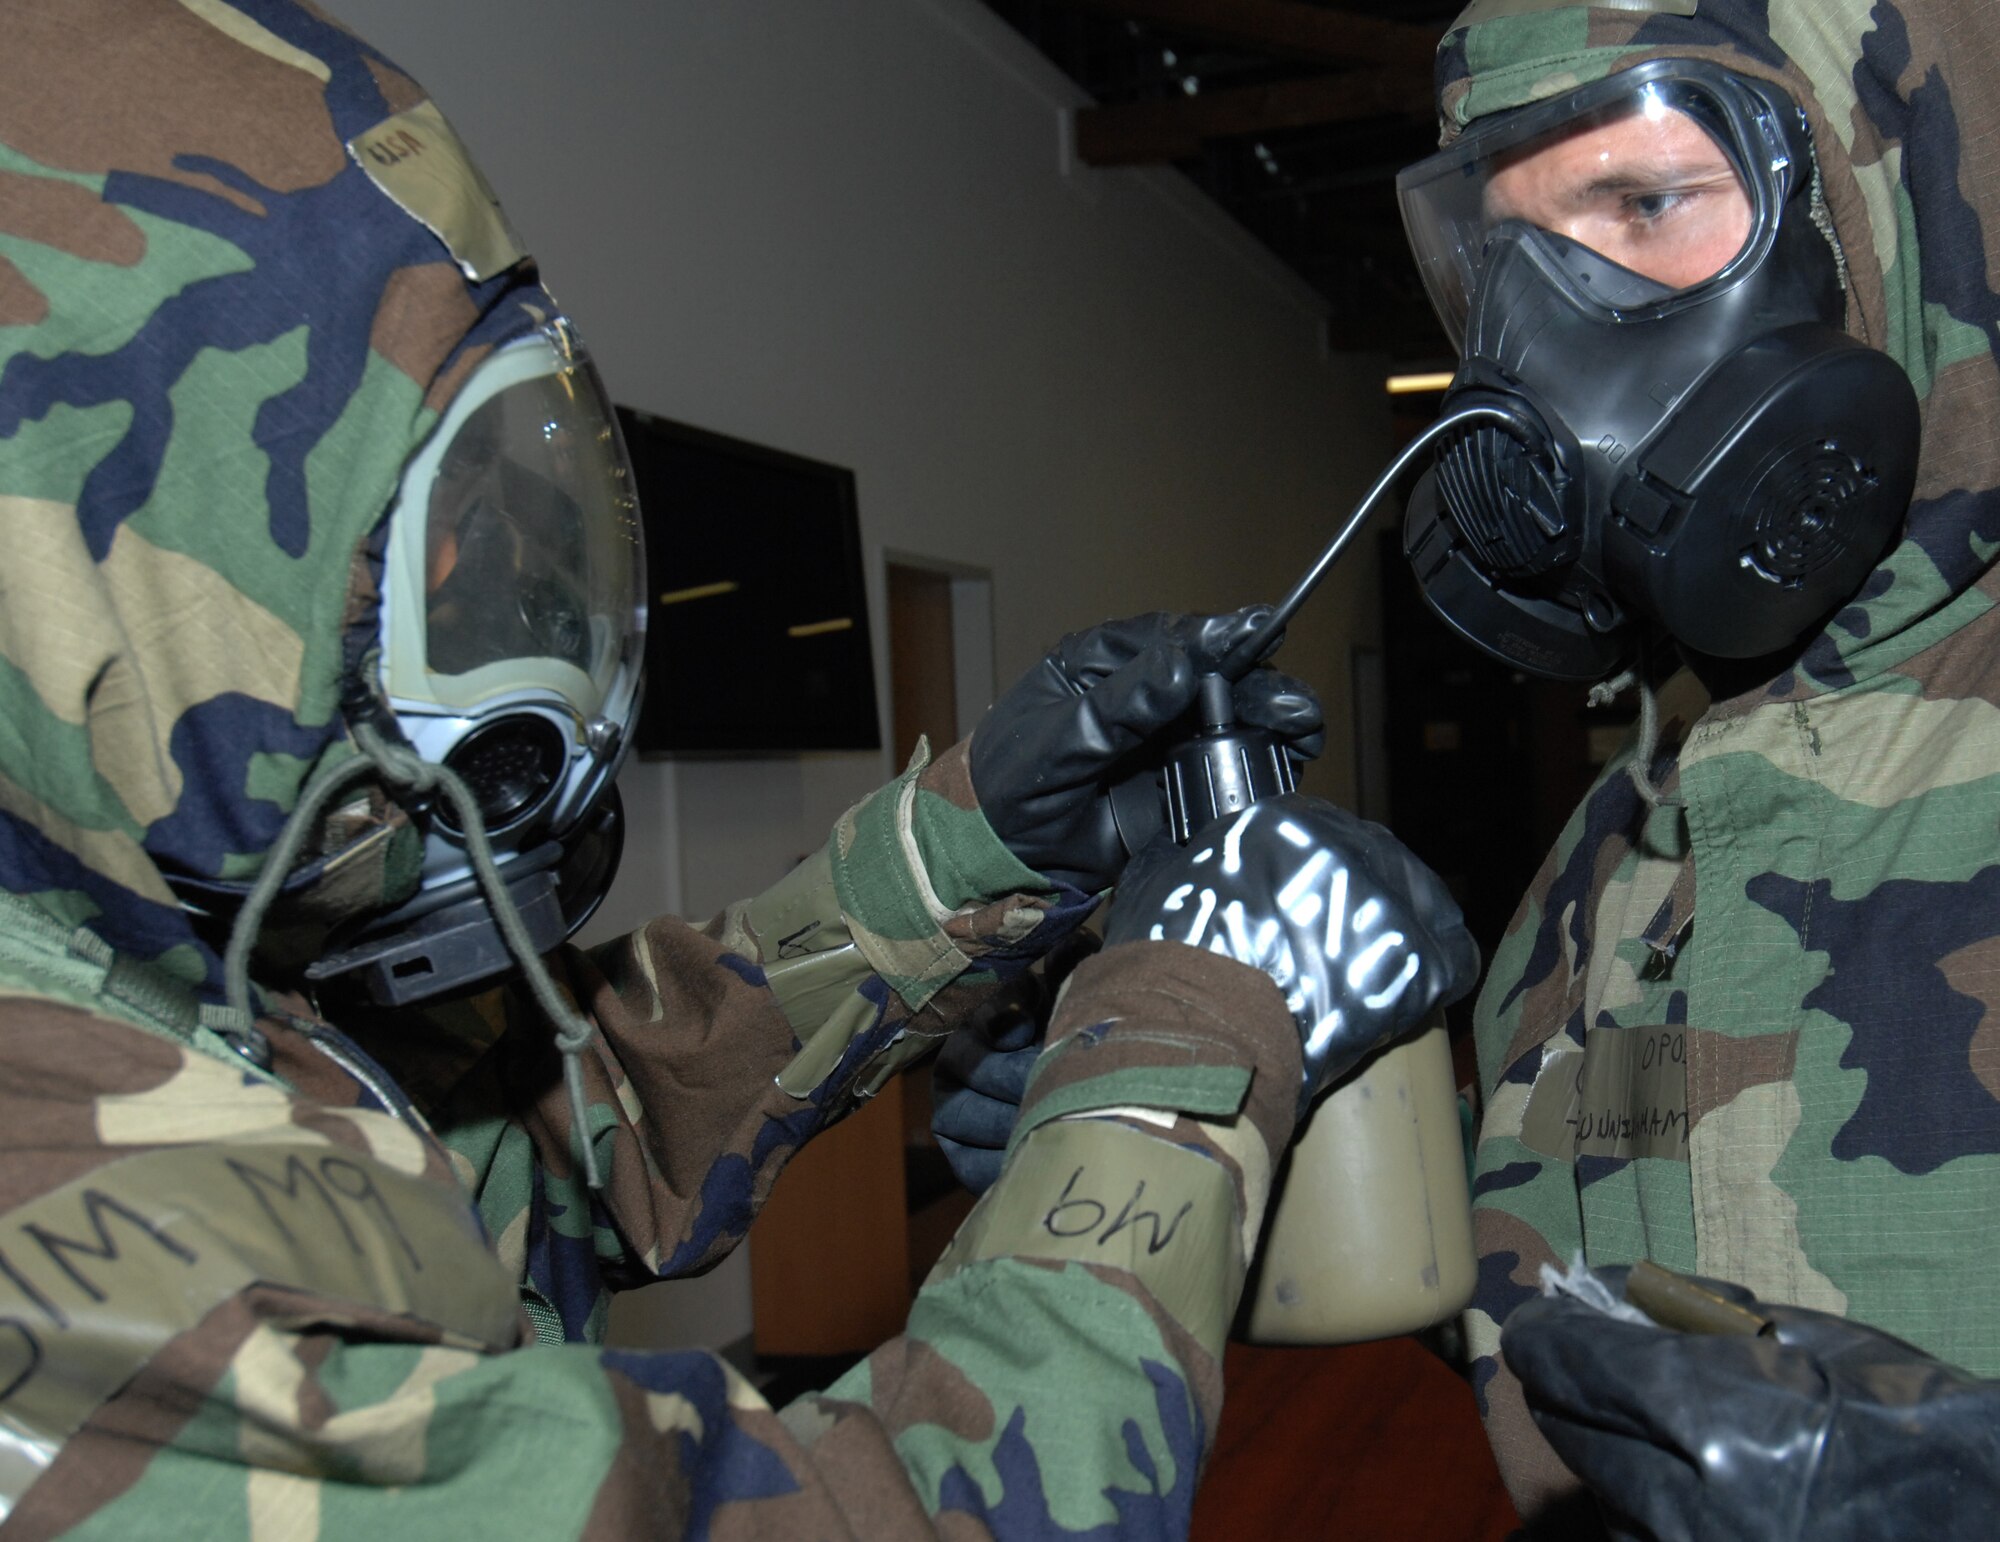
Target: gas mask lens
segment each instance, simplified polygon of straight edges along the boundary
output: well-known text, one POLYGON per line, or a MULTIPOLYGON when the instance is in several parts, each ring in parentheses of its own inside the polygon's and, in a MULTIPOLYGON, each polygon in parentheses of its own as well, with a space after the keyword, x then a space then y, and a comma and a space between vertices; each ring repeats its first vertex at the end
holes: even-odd
POLYGON ((531 329, 479 357, 427 439, 409 459, 387 518, 380 611, 379 684, 399 730, 416 755, 455 774, 480 816, 476 828, 452 798, 418 811, 424 851, 417 889, 400 908, 372 920, 337 960, 322 962, 321 976, 352 975, 385 1004, 419 1000, 492 977, 516 958, 474 869, 490 859, 532 950, 543 953, 587 920, 615 875, 623 828, 615 785, 641 701, 646 571, 639 511, 617 419, 586 353, 565 318, 547 313, 544 293, 527 288, 497 316, 519 316, 531 329))
POLYGON ((587 357, 565 324, 554 320, 537 333, 496 350, 476 370, 431 440, 411 463, 391 526, 389 655, 392 695, 468 712, 497 696, 530 687, 565 701, 582 720, 598 715, 637 675, 642 640, 644 567, 636 504, 616 419, 587 357))
POLYGON ((1466 320, 1483 271, 1491 233, 1513 221, 1560 239, 1551 245, 1571 274, 1574 298, 1628 317, 1685 294, 1726 272, 1753 244, 1762 202, 1744 170, 1773 153, 1759 125, 1723 103, 1702 80, 1612 78, 1565 100, 1513 113, 1403 173, 1398 185, 1406 226, 1431 298, 1456 347, 1463 347, 1466 320), (1582 260, 1586 252, 1617 266, 1615 272, 1582 260))
MULTIPOLYGON (((613 417, 591 370, 571 367, 511 380, 472 410, 443 449, 429 495, 424 564, 425 652, 430 672, 459 678, 508 661, 532 660, 575 668, 601 693, 622 661, 640 588, 635 510, 613 417)), ((531 339, 521 364, 560 361, 545 339, 531 339)))

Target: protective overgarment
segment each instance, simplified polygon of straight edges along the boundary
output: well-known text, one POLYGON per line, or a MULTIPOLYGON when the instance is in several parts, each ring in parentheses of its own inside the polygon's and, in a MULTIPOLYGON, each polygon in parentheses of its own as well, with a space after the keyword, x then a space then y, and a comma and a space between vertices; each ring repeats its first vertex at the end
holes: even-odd
MULTIPOLYGON (((777 1413, 716 1357, 593 1349, 610 1290, 705 1268, 735 1246, 790 1155, 1080 920, 1089 901, 1021 864, 980 816, 963 745, 916 765, 843 817, 826 846, 771 890, 697 928, 666 917, 589 955, 558 948, 549 969, 594 1026, 578 1127, 544 1013, 510 990, 330 1023, 285 989, 260 989, 255 1020, 224 1005, 219 932, 182 908, 169 882, 231 895, 257 874, 309 782, 349 763, 362 733, 342 684, 371 677, 384 517, 407 463, 483 361, 555 312, 447 124, 407 76, 316 10, 278 0, 20 0, 0 54, 0 1080, 0 1507, 9 1536, 599 1537, 704 1535, 1181 1534, 1220 1400, 1220 1348, 1299 1076, 1299 1035, 1271 983, 1230 960, 1142 943, 1076 981, 1057 1029, 1098 1047, 1044 1071, 1005 1173, 894 1339, 828 1394, 777 1413), (1176 1222, 1155 1231, 1099 1225, 1140 1188, 1176 1222), (593 1193, 576 1157, 587 1145, 605 1179, 593 1193), (1150 1100, 1156 1121, 1102 1114, 1150 1100)), ((331 924, 406 899, 422 866, 418 824, 371 780, 310 828, 311 848, 261 939, 260 980, 294 979, 331 924)), ((562 656, 568 625, 535 629, 562 656)))
POLYGON ((1647 780, 1663 799, 1652 807, 1619 755, 1568 824, 1493 957, 1476 1015, 1484 1110, 1474 1200, 1482 1276, 1469 1326, 1477 1389, 1503 1470, 1525 1516, 1553 1515, 1575 1486, 1537 1433, 1496 1354, 1500 1322, 1535 1291, 1538 1269, 1583 1249, 1593 1265, 1655 1260, 1747 1286, 1761 1298, 1854 1316, 1980 1376, 2000 1373, 2000 1005, 1989 966, 2000 943, 2000 581, 1991 564, 2000 530, 2000 297, 1988 258, 2000 220, 2000 17, 1989 7, 1921 0, 1630 0, 1616 7, 1480 0, 1445 40, 1439 62, 1446 135, 1467 122, 1655 56, 1701 57, 1779 86, 1807 112, 1824 205, 1847 287, 1847 331, 1901 363, 1923 403, 1922 455, 1903 537, 1845 607, 1772 673, 1668 681, 1647 780))

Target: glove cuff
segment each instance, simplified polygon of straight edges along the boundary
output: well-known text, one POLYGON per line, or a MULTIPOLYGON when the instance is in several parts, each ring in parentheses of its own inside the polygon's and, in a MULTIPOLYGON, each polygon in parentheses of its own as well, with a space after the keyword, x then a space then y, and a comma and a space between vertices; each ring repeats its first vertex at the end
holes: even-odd
POLYGON ((950 912, 1017 893, 1054 896, 1059 886, 1025 864, 1001 841, 980 809, 970 774, 969 737, 929 759, 927 742, 921 738, 905 776, 914 769, 916 793, 910 807, 910 828, 921 864, 939 904, 950 912))
POLYGON ((921 742, 903 774, 849 810, 837 823, 827 848, 835 892, 856 946, 874 969, 913 1011, 921 1008, 985 953, 1022 942, 1041 925, 1053 898, 1041 877, 1024 866, 997 840, 976 807, 957 803, 957 790, 971 798, 962 746, 955 746, 933 767, 926 742, 921 742))

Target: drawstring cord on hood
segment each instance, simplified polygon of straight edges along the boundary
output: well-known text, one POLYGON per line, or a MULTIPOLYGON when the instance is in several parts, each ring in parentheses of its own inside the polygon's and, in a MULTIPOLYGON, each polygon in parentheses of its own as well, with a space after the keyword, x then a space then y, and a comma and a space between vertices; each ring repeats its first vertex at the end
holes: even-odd
POLYGON ((1651 809, 1677 804, 1678 800, 1667 798, 1652 778, 1652 763, 1658 752, 1660 733, 1659 699, 1651 680, 1647 660, 1642 658, 1641 663, 1591 687, 1586 699, 1588 706, 1595 708, 1609 706, 1623 692, 1636 686, 1639 699, 1639 716, 1633 754, 1626 768, 1628 777, 1643 802, 1651 809))
POLYGON ((582 1055, 595 1029, 559 992, 534 946, 498 871, 475 799, 460 777, 446 767, 426 760, 406 745, 394 743, 366 721, 353 724, 352 737, 358 755, 323 769, 307 784, 233 924, 223 964, 228 1009, 246 1024, 255 1019, 250 997, 249 960, 265 916, 296 861, 309 832, 337 793, 374 772, 398 791, 420 794, 442 793, 456 817, 480 888, 509 952, 525 975, 534 999, 555 1030, 555 1044, 562 1057, 577 1152, 587 1185, 594 1191, 603 1187, 589 1133, 582 1075, 582 1055))

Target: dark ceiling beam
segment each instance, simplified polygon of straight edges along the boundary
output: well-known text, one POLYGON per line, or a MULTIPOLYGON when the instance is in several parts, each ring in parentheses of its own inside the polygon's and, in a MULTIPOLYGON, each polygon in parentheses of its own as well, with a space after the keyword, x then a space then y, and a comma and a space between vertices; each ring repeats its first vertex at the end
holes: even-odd
POLYGON ((1385 116, 1430 117, 1433 111, 1429 75, 1403 71, 1367 70, 1320 76, 1157 101, 1081 109, 1075 115, 1075 150, 1084 164, 1101 167, 1157 163, 1196 155, 1203 141, 1385 116))
POLYGON ((1228 198, 1255 203, 1266 203, 1315 198, 1328 194, 1351 192, 1357 189, 1391 190, 1398 173, 1423 156, 1419 149, 1394 160, 1356 161, 1339 172, 1300 177, 1288 175, 1283 178, 1272 177, 1229 189, 1228 198))
POLYGON ((1429 70, 1441 33, 1440 27, 1359 16, 1288 0, 1057 0, 1064 5, 1210 40, 1258 54, 1320 63, 1406 65, 1429 70))

